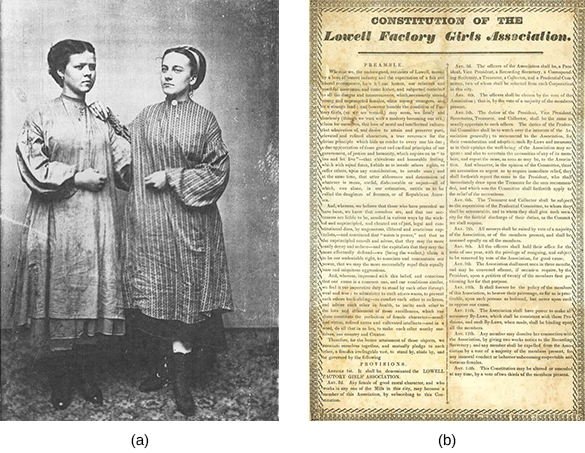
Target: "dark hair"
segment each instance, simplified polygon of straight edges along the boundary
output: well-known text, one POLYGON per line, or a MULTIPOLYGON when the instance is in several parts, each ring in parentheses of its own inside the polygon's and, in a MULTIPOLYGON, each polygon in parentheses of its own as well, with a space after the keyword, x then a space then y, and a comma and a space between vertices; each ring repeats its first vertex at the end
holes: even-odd
POLYGON ((68 63, 71 55, 84 53, 86 51, 95 54, 95 50, 92 44, 88 42, 68 39, 59 42, 53 45, 49 51, 47 58, 49 67, 49 73, 59 86, 63 86, 63 78, 58 74, 58 70, 64 70, 68 63))
POLYGON ((189 87, 190 93, 198 88, 204 80, 206 72, 206 62, 205 58, 201 52, 192 46, 180 46, 167 49, 163 54, 163 58, 170 53, 178 53, 184 55, 189 59, 191 68, 191 76, 196 76, 196 83, 189 87), (196 54, 197 58, 193 55, 196 54))

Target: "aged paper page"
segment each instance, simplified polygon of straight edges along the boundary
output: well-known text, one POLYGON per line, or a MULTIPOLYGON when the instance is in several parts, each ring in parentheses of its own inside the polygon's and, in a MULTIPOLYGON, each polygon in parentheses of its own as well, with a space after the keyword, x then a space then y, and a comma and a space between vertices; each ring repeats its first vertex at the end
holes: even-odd
POLYGON ((311 419, 583 420, 583 39, 584 11, 582 2, 524 2, 521 8, 503 2, 428 2, 312 1, 311 12, 311 419))

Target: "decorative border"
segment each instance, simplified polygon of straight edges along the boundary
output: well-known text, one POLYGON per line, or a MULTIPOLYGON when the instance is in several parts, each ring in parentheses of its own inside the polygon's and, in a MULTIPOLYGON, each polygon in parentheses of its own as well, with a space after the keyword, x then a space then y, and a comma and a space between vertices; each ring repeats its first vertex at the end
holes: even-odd
POLYGON ((582 0, 529 0, 525 1, 505 0, 450 0, 447 6, 442 5, 442 0, 393 0, 390 7, 384 7, 387 1, 359 0, 346 1, 322 0, 311 0, 310 11, 310 321, 310 416, 312 420, 480 420, 491 421, 514 420, 552 421, 585 420, 584 330, 583 273, 583 207, 584 67, 583 55, 584 51, 585 7, 582 0), (324 409, 322 395, 322 367, 323 357, 321 341, 322 336, 321 285, 321 252, 320 248, 322 191, 319 176, 322 164, 320 139, 322 94, 321 47, 322 12, 427 12, 483 12, 494 9, 505 12, 574 12, 573 81, 573 123, 572 128, 573 158, 572 170, 573 182, 573 201, 572 218, 573 240, 571 246, 572 264, 573 370, 573 410, 509 410, 397 409, 324 409))
POLYGON ((310 412, 312 418, 322 419, 323 405, 321 387, 322 351, 320 338, 322 338, 321 281, 322 267, 321 269, 320 235, 322 195, 319 175, 321 168, 321 129, 322 91, 321 86, 322 78, 319 63, 321 59, 321 43, 320 39, 321 23, 321 15, 317 8, 318 3, 311 3, 310 20, 310 153, 310 286, 309 294, 310 298, 310 319, 309 323, 310 335, 310 412))
POLYGON ((573 161, 572 169, 573 175, 573 197, 574 203, 572 215, 573 238, 572 247, 573 327, 574 344, 573 351, 573 406, 578 420, 585 420, 585 408, 584 343, 585 325, 583 291, 584 284, 583 265, 583 217, 584 213, 583 198, 584 116, 584 52, 585 6, 582 2, 579 8, 575 10, 574 29, 573 76, 573 125, 572 129, 573 161))
POLYGON ((583 0, 461 0, 369 0, 311 0, 311 13, 319 14, 323 12, 386 12, 390 11, 427 12, 447 11, 452 12, 467 12, 472 11, 485 12, 496 8, 501 11, 542 12, 543 7, 549 12, 571 12, 583 7, 583 0))

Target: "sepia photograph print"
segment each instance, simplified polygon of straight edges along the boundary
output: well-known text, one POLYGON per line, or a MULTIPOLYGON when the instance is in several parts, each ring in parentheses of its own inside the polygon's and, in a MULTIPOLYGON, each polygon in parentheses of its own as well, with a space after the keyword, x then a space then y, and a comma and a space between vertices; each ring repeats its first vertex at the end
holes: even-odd
POLYGON ((69 420, 149 421, 154 420, 279 420, 278 205, 278 2, 274 0, 71 1, 8 0, 1 3, 1 274, 1 352, 2 420, 20 421, 69 420))

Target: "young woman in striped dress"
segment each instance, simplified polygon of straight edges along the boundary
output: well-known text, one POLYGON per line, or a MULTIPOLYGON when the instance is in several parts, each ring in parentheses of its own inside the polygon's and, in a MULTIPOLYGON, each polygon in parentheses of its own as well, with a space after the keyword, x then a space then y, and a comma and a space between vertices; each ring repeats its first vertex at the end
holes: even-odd
POLYGON ((233 309, 221 217, 216 203, 227 187, 229 172, 229 159, 216 118, 211 112, 191 99, 191 95, 204 81, 206 70, 206 60, 200 51, 189 45, 167 49, 161 60, 160 82, 165 98, 163 102, 146 107, 128 127, 132 143, 133 180, 126 207, 123 270, 126 303, 130 314, 128 322, 149 334, 158 344, 153 373, 139 386, 142 391, 159 390, 172 380, 178 410, 186 415, 193 415, 196 409, 187 380, 187 365, 194 346, 212 348, 225 343, 221 313, 233 309))

